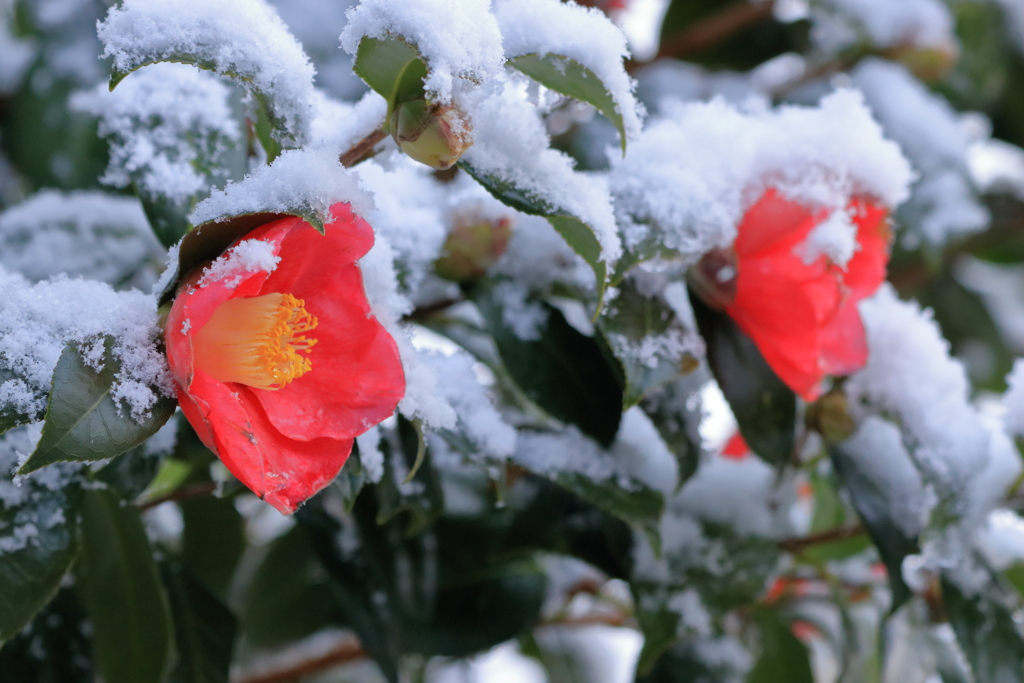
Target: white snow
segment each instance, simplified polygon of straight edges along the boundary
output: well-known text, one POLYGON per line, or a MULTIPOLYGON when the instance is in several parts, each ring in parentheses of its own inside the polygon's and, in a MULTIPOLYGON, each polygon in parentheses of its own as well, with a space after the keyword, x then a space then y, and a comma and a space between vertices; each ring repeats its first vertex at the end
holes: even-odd
POLYGON ((162 250, 153 233, 137 199, 89 190, 67 192, 44 190, 32 195, 24 201, 0 214, 0 265, 35 282, 60 274, 99 280, 121 288, 129 284, 142 288, 149 287, 154 281, 162 259, 162 250))
POLYGON ((1011 510, 1001 509, 993 511, 980 531, 979 546, 994 569, 1001 571, 1006 569, 1013 565, 1024 561, 1024 518, 1011 510))
POLYGON ((497 22, 486 0, 418 0, 412 3, 405 0, 364 0, 347 13, 348 23, 340 37, 343 49, 355 58, 361 38, 368 37, 382 39, 392 36, 400 37, 415 46, 428 65, 429 71, 424 85, 435 101, 449 104, 460 89, 497 78, 501 71, 503 62, 502 39, 497 22))
POLYGON ((232 278, 224 284, 232 289, 242 282, 244 275, 262 271, 269 273, 274 271, 280 261, 280 257, 274 254, 274 244, 263 240, 249 239, 240 242, 205 268, 198 284, 201 287, 224 280, 230 276, 232 278))
POLYGON ((218 157, 241 139, 241 132, 229 106, 229 89, 218 77, 183 64, 163 63, 152 65, 129 78, 111 93, 105 83, 71 97, 70 107, 99 117, 99 134, 111 140, 110 162, 101 182, 121 188, 133 184, 150 197, 166 197, 174 203, 181 203, 198 194, 204 194, 211 181, 200 169, 205 166, 217 168, 218 157))
POLYGON ((548 147, 550 141, 537 109, 526 100, 525 84, 508 84, 498 92, 484 98, 473 111, 474 143, 463 156, 478 172, 493 175, 544 200, 558 211, 577 217, 591 228, 601 246, 600 260, 612 263, 621 255, 621 246, 607 189, 599 179, 573 170, 574 163, 568 156, 548 147))
POLYGON ((812 15, 814 26, 812 35, 819 46, 829 52, 835 52, 856 43, 862 32, 876 47, 885 48, 908 46, 923 48, 940 48, 957 45, 953 30, 953 18, 948 7, 939 0, 830 0, 813 4, 812 15))
POLYGON ((1011 435, 1017 437, 1024 437, 1024 359, 1017 359, 1014 363, 1012 370, 1006 379, 1008 388, 1002 400, 1006 410, 1004 418, 1004 422, 1007 432, 1011 435))
POLYGON ((622 64, 629 55, 625 34, 601 11, 555 0, 497 0, 495 13, 504 42, 505 56, 509 59, 529 54, 561 56, 574 60, 589 69, 611 95, 623 120, 627 139, 633 139, 640 133, 642 112, 638 107, 633 94, 633 84, 622 64))
MULTIPOLYGON (((895 144, 885 138, 858 93, 842 89, 822 99, 817 107, 782 106, 771 110, 754 101, 739 109, 719 98, 706 103, 666 103, 662 116, 652 121, 624 160, 612 159, 611 186, 626 246, 634 249, 648 241, 678 252, 684 260, 694 260, 709 249, 730 244, 745 210, 770 187, 808 206, 834 210, 844 207, 853 195, 869 195, 890 208, 906 199, 913 172, 895 144)), ((849 249, 837 249, 839 257, 849 249)))
POLYGON ((855 461, 859 470, 874 483, 883 498, 889 515, 907 537, 914 538, 921 532, 930 511, 930 501, 920 477, 903 443, 900 431, 896 426, 880 417, 871 415, 864 419, 853 436, 842 444, 844 452, 855 461))
POLYGON ((214 190, 208 198, 199 203, 189 217, 194 225, 221 220, 244 214, 260 212, 277 213, 302 213, 315 214, 325 222, 330 221, 330 207, 337 202, 349 202, 356 214, 365 215, 374 207, 372 197, 360 188, 355 175, 342 167, 333 149, 316 147, 299 150, 285 150, 270 166, 262 166, 238 182, 230 183, 222 190, 214 190))
POLYGON ((66 343, 73 341, 86 344, 108 334, 115 337, 113 353, 122 363, 112 393, 113 398, 125 402, 136 420, 145 416, 160 395, 173 396, 173 390, 163 353, 157 349, 156 343, 159 333, 155 298, 137 291, 117 292, 103 283, 59 277, 32 285, 19 276, 0 269, 0 291, 5 292, 0 304, 0 357, 4 358, 4 365, 21 378, 0 383, 0 409, 9 408, 25 413, 38 414, 45 408, 52 372, 66 343))
POLYGON ((811 264, 822 255, 826 256, 829 260, 844 269, 859 247, 856 240, 857 230, 850 210, 844 208, 832 211, 827 218, 811 230, 806 241, 800 246, 804 263, 811 264))
POLYGON ((97 31, 105 46, 103 57, 111 57, 115 69, 126 72, 156 61, 188 57, 221 74, 231 76, 266 96, 271 114, 282 121, 281 142, 287 146, 297 146, 306 141, 313 108, 313 69, 299 43, 290 33, 273 8, 263 0, 162 0, 156 3, 145 0, 126 0, 110 10, 105 20, 98 25, 97 31))
POLYGON ((988 225, 989 214, 975 196, 966 162, 970 140, 955 111, 944 99, 932 93, 901 65, 881 59, 866 59, 850 73, 854 84, 862 91, 869 106, 882 125, 886 134, 898 142, 919 174, 908 209, 923 214, 921 218, 908 223, 929 245, 940 246, 951 238, 980 230, 988 225))

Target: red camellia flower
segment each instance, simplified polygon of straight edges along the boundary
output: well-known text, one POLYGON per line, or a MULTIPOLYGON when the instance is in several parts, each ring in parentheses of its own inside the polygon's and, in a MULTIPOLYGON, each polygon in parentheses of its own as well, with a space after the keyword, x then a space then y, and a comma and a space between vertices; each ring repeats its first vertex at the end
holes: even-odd
POLYGON ((335 204, 324 236, 300 218, 290 217, 261 226, 237 241, 216 262, 185 277, 170 312, 165 334, 170 369, 175 380, 181 409, 202 440, 246 486, 286 515, 336 477, 351 451, 354 438, 392 414, 405 391, 405 380, 395 341, 371 314, 357 261, 372 247, 373 230, 345 204, 335 204))
POLYGON ((849 374, 863 367, 867 359, 866 338, 857 303, 874 292, 884 280, 889 253, 889 233, 886 209, 865 198, 855 198, 845 207, 856 229, 856 250, 844 269, 823 254, 807 259, 806 241, 812 230, 829 218, 828 210, 812 210, 769 190, 748 210, 738 228, 737 238, 728 259, 716 254, 715 280, 728 280, 724 275, 734 275, 728 295, 718 302, 757 346, 767 363, 788 386, 808 401, 820 396, 823 377, 849 374))

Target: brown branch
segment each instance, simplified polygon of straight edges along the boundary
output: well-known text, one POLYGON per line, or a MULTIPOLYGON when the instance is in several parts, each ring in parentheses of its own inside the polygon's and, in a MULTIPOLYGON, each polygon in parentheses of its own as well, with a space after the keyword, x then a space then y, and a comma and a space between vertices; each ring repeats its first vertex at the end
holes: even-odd
POLYGON ((344 153, 340 155, 339 160, 342 165, 347 168, 351 167, 372 156, 373 152, 375 146, 386 138, 387 134, 382 127, 374 131, 365 137, 344 153))
POLYGON ((262 673, 234 678, 233 683, 289 683, 300 679, 332 668, 339 665, 366 658, 367 654, 359 642, 353 639, 340 644, 322 655, 262 673))
POLYGON ((778 543, 778 547, 782 550, 794 554, 798 554, 813 546, 849 539, 863 535, 866 531, 860 524, 847 527, 842 527, 803 537, 783 540, 778 543))
POLYGON ((415 321, 427 319, 438 313, 440 313, 457 304, 466 300, 461 298, 455 299, 449 298, 418 307, 404 317, 404 320, 411 321, 415 321))
MULTIPOLYGON (((358 641, 353 638, 339 644, 330 650, 320 655, 259 673, 238 676, 232 679, 232 683, 291 683, 304 677, 323 672, 340 665, 364 659, 368 656, 358 641)), ((594 614, 560 620, 543 621, 539 626, 575 626, 598 625, 623 626, 629 620, 626 614, 594 614)))
POLYGON ((729 5, 721 11, 697 21, 675 35, 662 42, 656 58, 679 58, 706 50, 750 27, 767 20, 773 16, 774 0, 766 0, 762 2, 741 2, 729 5))
POLYGON ((217 488, 217 484, 213 482, 201 482, 182 486, 168 494, 136 505, 136 508, 140 511, 145 511, 166 502, 173 502, 212 495, 217 488))

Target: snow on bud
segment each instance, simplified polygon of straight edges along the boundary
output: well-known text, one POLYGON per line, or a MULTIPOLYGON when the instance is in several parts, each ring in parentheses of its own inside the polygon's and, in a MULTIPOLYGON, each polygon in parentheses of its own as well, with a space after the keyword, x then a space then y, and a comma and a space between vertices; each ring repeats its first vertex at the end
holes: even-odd
POLYGON ((481 277, 505 252, 511 232, 511 220, 506 217, 496 218, 485 218, 477 214, 472 214, 457 217, 444 245, 443 256, 435 262, 437 276, 456 282, 468 282, 481 277))
POLYGON ((419 162, 438 170, 446 170, 456 163, 463 153, 472 143, 471 128, 463 113, 456 106, 435 104, 422 99, 406 101, 398 106, 389 119, 389 132, 405 154, 419 162))

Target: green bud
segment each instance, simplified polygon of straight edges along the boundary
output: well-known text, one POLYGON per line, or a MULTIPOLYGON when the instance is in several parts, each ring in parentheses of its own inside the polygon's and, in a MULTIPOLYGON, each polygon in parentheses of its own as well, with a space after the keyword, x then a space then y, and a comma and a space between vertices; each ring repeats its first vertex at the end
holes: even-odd
POLYGON ((456 163, 463 153, 472 143, 470 126, 461 111, 454 106, 433 104, 421 99, 404 102, 394 110, 389 121, 389 132, 405 154, 419 162, 438 170, 446 170, 456 163))
POLYGON ((445 243, 443 254, 435 263, 436 273, 442 278, 456 282, 468 282, 480 277, 504 254, 511 232, 511 222, 508 218, 486 219, 475 215, 457 220, 445 243))
POLYGON ((959 49, 957 45, 950 43, 927 47, 903 46, 895 47, 883 52, 886 57, 902 63, 918 78, 927 83, 933 83, 943 79, 954 66, 959 56, 959 49))
POLYGON ((857 426, 853 418, 850 414, 848 399, 840 388, 836 388, 821 397, 814 403, 808 406, 805 420, 808 427, 818 432, 824 439, 826 443, 837 444, 849 438, 856 432, 857 426))

